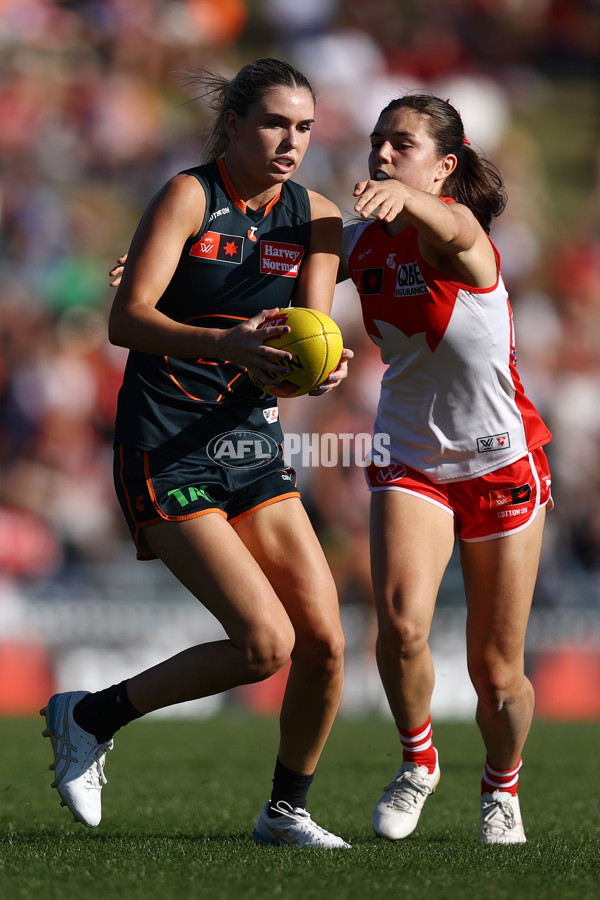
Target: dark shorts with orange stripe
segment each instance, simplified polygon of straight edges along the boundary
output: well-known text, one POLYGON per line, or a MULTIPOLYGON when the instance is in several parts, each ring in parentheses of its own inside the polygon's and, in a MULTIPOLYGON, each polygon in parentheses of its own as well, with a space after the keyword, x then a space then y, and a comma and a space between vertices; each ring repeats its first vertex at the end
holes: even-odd
POLYGON ((422 473, 399 462, 392 462, 389 466, 379 467, 372 462, 365 471, 369 488, 372 492, 391 490, 416 495, 442 509, 454 517, 456 534, 464 541, 483 541, 506 536, 522 530, 532 522, 541 507, 553 508, 551 493, 551 479, 547 457, 541 446, 516 462, 476 478, 446 483, 435 483, 422 473))
POLYGON ((263 464, 260 458, 254 466, 230 466, 186 460, 176 461, 126 445, 116 445, 114 457, 114 479, 117 496, 136 546, 138 559, 147 560, 156 558, 148 549, 143 538, 143 528, 158 521, 181 522, 211 513, 220 514, 233 523, 267 505, 291 497, 300 497, 295 470, 285 464, 281 451, 263 464))

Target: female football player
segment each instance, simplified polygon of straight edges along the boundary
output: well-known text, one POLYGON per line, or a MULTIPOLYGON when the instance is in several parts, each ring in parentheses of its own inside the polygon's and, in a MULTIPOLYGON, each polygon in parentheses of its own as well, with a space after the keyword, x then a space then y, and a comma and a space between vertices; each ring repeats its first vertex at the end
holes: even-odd
POLYGON ((517 791, 522 752, 532 719, 534 700, 532 685, 524 673, 524 642, 541 549, 546 506, 551 509, 550 475, 543 447, 552 436, 524 393, 516 370, 511 307, 501 275, 499 255, 488 234, 492 218, 503 212, 505 197, 498 171, 470 147, 459 113, 450 103, 426 94, 410 94, 390 103, 381 113, 372 133, 368 180, 355 185, 354 198, 359 221, 345 227, 343 259, 360 294, 365 325, 386 363, 374 432, 388 436, 392 462, 386 467, 370 464, 372 573, 378 619, 377 664, 403 748, 402 765, 377 804, 372 819, 377 834, 396 841, 413 832, 426 799, 436 788, 441 771, 432 736, 430 705, 435 675, 428 640, 439 586, 458 537, 467 604, 467 652, 469 673, 477 694, 477 720, 487 753, 481 788, 481 841, 488 843, 520 843, 525 841, 517 791))
MULTIPOLYGON (((159 558, 220 622, 227 637, 213 643, 199 643, 137 675, 97 693, 77 691, 54 695, 43 712, 54 750, 55 788, 76 819, 92 827, 100 822, 105 757, 117 729, 154 710, 265 679, 292 661, 281 712, 281 733, 271 796, 258 818, 253 837, 261 843, 344 848, 349 844, 318 826, 306 811, 306 796, 338 706, 341 691, 344 642, 335 587, 323 553, 301 501, 294 471, 285 464, 276 401, 250 382, 248 367, 268 383, 287 354, 264 343, 286 327, 260 327, 276 309, 294 304, 330 312, 341 245, 341 214, 332 202, 292 181, 308 147, 315 108, 315 93, 304 75, 282 61, 264 58, 244 66, 231 82, 204 71, 195 81, 217 114, 201 165, 177 174, 159 191, 146 210, 133 239, 108 322, 110 341, 130 349, 118 403, 115 437, 115 486, 140 559, 159 558), (284 269, 268 265, 274 250, 294 263, 284 269), (228 465, 223 464, 222 447, 229 447, 228 465)), ((338 386, 345 376, 350 350, 322 393, 338 386)))

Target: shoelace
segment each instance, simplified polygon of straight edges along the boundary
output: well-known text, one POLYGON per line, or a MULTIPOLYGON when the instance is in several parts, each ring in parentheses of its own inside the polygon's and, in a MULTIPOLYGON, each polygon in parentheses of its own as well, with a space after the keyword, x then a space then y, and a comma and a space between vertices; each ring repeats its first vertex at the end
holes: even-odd
POLYGON ((386 804, 392 808, 404 811, 411 811, 411 803, 416 806, 422 797, 426 797, 432 793, 432 788, 423 782, 421 777, 412 772, 408 771, 403 773, 401 777, 393 781, 384 788, 384 792, 391 791, 391 796, 386 804))
POLYGON ((96 746, 91 752, 88 758, 91 762, 86 770, 86 786, 90 789, 100 790, 102 786, 107 783, 107 779, 104 773, 104 767, 106 754, 107 750, 113 749, 114 743, 112 739, 110 741, 96 746))
POLYGON ((294 817, 301 826, 304 832, 312 834, 316 832, 329 836, 330 833, 313 821, 309 813, 304 810, 294 810, 294 817))
POLYGON ((502 831, 506 829, 511 830, 515 827, 516 823, 513 806, 507 801, 497 800, 490 804, 489 808, 485 810, 483 818, 483 827, 487 830, 496 829, 502 831))
POLYGON ((294 808, 285 809, 278 805, 274 808, 287 817, 297 822, 305 833, 319 832, 322 834, 329 836, 330 833, 313 821, 308 811, 298 808, 294 808))

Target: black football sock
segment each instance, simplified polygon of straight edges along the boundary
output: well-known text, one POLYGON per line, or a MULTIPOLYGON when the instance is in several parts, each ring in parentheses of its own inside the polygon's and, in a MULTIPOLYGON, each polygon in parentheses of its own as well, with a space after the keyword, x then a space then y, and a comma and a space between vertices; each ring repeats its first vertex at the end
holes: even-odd
POLYGON ((73 710, 73 718, 79 727, 95 736, 99 743, 104 743, 110 740, 118 729, 142 715, 135 708, 129 699, 126 688, 127 680, 98 692, 88 694, 77 703, 73 710))
POLYGON ((293 808, 300 808, 305 809, 308 791, 314 779, 314 775, 306 775, 293 771, 282 764, 277 757, 273 782, 273 789, 268 810, 269 817, 278 817, 283 814, 273 809, 279 801, 285 801, 293 808))

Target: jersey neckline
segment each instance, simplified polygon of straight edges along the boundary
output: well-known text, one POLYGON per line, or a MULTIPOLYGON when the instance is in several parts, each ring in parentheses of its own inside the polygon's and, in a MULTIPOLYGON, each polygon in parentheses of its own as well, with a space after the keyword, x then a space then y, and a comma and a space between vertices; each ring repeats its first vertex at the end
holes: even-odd
MULTIPOLYGON (((243 214, 254 213, 260 213, 262 210, 248 210, 246 202, 240 197, 235 188, 223 158, 219 158, 217 161, 218 168, 226 189, 233 203, 243 214)), ((262 218, 265 218, 281 197, 281 188, 276 196, 269 201, 262 211, 262 218)))

